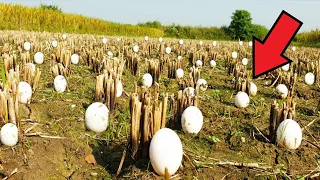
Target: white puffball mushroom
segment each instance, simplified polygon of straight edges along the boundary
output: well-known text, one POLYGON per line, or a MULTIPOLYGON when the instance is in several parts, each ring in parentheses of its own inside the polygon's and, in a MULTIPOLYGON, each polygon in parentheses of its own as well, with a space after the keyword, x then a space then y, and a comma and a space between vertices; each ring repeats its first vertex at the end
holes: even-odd
POLYGON ((216 66, 216 61, 215 60, 211 60, 210 62, 210 66, 211 68, 215 68, 216 66))
POLYGON ((277 144, 288 149, 292 150, 296 149, 301 145, 302 137, 302 131, 298 123, 295 121, 291 119, 287 119, 283 121, 278 125, 277 132, 276 131, 277 137, 277 144))
POLYGON ((41 52, 37 52, 36 54, 35 52, 34 58, 34 62, 37 64, 43 64, 44 60, 44 54, 41 52))
POLYGON ((296 47, 294 45, 292 48, 292 51, 296 51, 296 47))
POLYGON ((147 37, 146 35, 144 39, 146 40, 144 41, 146 41, 150 40, 149 39, 148 35, 147 37))
POLYGON ((248 63, 248 59, 247 58, 244 58, 242 59, 242 63, 245 67, 248 63))
POLYGON ((278 95, 282 98, 286 98, 288 94, 288 89, 285 84, 281 84, 277 85, 276 89, 277 95, 278 95))
POLYGON ((16 145, 18 141, 18 129, 16 125, 12 123, 6 123, 1 129, 0 135, 1 139, 1 143, 7 146, 11 146, 11 147, 16 145))
POLYGON ((108 51, 107 54, 110 58, 111 57, 113 56, 113 53, 110 51, 108 51))
POLYGON ((255 83, 251 82, 250 83, 249 95, 251 96, 255 96, 257 93, 257 87, 255 83))
POLYGON ((67 82, 64 76, 60 75, 59 75, 55 77, 54 82, 54 88, 57 92, 61 93, 64 92, 67 86, 67 82))
POLYGON ((102 42, 103 44, 107 44, 108 39, 104 37, 103 39, 102 37, 102 42))
POLYGON ((202 113, 197 107, 193 106, 188 106, 183 112, 181 118, 181 124, 182 128, 185 133, 196 134, 198 134, 200 131, 203 125, 203 117, 202 113))
POLYGON ((197 84, 198 87, 199 85, 200 90, 205 91, 206 90, 208 85, 207 86, 207 81, 204 79, 200 78, 198 79, 196 84, 197 84))
POLYGON ((176 70, 176 77, 180 79, 181 78, 184 76, 184 72, 183 69, 179 68, 176 70))
POLYGON ((85 124, 88 130, 98 133, 100 133, 106 130, 108 126, 108 119, 109 111, 106 105, 100 102, 94 102, 88 107, 85 113, 85 124))
POLYGON ((214 42, 212 43, 215 48, 217 46, 217 42, 216 41, 212 41, 214 42))
POLYGON ((182 56, 178 55, 180 56, 177 57, 178 61, 182 60, 182 56))
POLYGON ((67 39, 67 35, 65 34, 63 34, 62 36, 62 40, 63 38, 64 40, 67 39))
POLYGON ((232 52, 232 58, 235 59, 238 57, 238 53, 236 52, 232 52))
POLYGON ((287 65, 282 66, 282 70, 284 71, 288 71, 290 67, 290 64, 285 64, 287 65))
POLYGON ((73 54, 71 57, 71 63, 74 64, 78 64, 79 62, 79 55, 77 54, 73 54))
POLYGON ((253 44, 252 41, 249 41, 248 45, 250 46, 248 47, 252 47, 253 44))
POLYGON ((118 80, 117 87, 116 97, 120 97, 122 95, 123 91, 123 86, 120 80, 119 82, 118 80))
POLYGON ((204 63, 200 60, 198 60, 197 59, 196 64, 197 67, 201 67, 203 64, 204 63))
POLYGON ((160 43, 164 40, 163 39, 162 37, 158 37, 160 38, 158 39, 160 43))
POLYGON ((203 41, 199 41, 199 45, 202 46, 203 45, 203 41))
POLYGON ((30 85, 26 82, 22 81, 23 82, 19 82, 18 87, 18 101, 21 103, 26 104, 30 102, 32 95, 32 89, 30 85))
POLYGON ((239 91, 235 97, 235 103, 236 107, 241 108, 245 108, 249 105, 250 99, 247 93, 240 91, 240 93, 239 91))
POLYGON ((168 173, 170 176, 174 174, 179 168, 181 164, 183 156, 183 149, 181 141, 178 135, 172 130, 168 128, 162 128, 155 133, 151 141, 149 149, 149 157, 153 168, 158 175, 163 176, 165 175, 165 168, 169 169, 168 170, 168 173))
POLYGON ((58 42, 55 40, 54 39, 51 43, 52 47, 56 48, 58 46, 58 42))
POLYGON ((144 73, 142 80, 143 86, 147 87, 148 88, 152 86, 153 80, 152 75, 148 73, 146 73, 145 75, 144 73))
POLYGON ((306 74, 304 79, 306 84, 308 85, 312 85, 315 81, 315 75, 312 73, 310 72, 306 74))
POLYGON ((140 52, 139 51, 139 46, 138 45, 134 45, 133 47, 133 51, 136 53, 140 52))
POLYGON ((181 38, 179 41, 180 46, 181 45, 185 44, 184 43, 184 42, 181 38))
POLYGON ((191 97, 194 97, 195 93, 195 89, 192 87, 188 87, 183 90, 183 94, 188 94, 186 93, 190 94, 191 97))
POLYGON ((29 42, 25 42, 23 46, 25 51, 30 51, 31 47, 31 43, 29 42))
POLYGON ((172 53, 171 52, 171 48, 170 47, 166 47, 165 52, 168 54, 172 53))
POLYGON ((242 46, 243 46, 243 41, 239 41, 239 45, 242 46))

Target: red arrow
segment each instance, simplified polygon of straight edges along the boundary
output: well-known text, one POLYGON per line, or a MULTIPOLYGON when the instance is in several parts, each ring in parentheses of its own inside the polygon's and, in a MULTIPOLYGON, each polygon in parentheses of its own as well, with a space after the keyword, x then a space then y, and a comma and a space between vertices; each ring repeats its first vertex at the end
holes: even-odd
POLYGON ((285 11, 282 11, 280 15, 276 21, 267 35, 263 42, 253 36, 253 79, 257 78, 262 75, 267 73, 291 62, 291 60, 283 55, 285 51, 299 30, 303 23, 285 11))

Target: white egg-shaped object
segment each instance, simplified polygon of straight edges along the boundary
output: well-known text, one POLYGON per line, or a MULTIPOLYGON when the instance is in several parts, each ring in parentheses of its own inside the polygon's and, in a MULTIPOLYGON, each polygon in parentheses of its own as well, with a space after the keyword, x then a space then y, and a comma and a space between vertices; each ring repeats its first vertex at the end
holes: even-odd
POLYGON ((15 146, 17 144, 18 140, 18 129, 16 125, 12 123, 8 123, 3 126, 2 127, 0 132, 1 142, 3 144, 7 146, 15 146))
POLYGON ((252 47, 253 44, 252 41, 249 41, 248 43, 249 47, 252 47))
POLYGON ((196 84, 197 84, 198 87, 199 85, 200 90, 205 91, 206 90, 208 85, 207 86, 207 81, 205 79, 199 78, 201 79, 198 79, 196 84))
POLYGON ((108 39, 104 37, 103 39, 102 37, 102 42, 103 44, 107 44, 108 40, 108 39))
POLYGON ((51 43, 52 47, 56 48, 58 46, 58 42, 55 40, 54 39, 51 43))
POLYGON ((236 52, 232 52, 232 58, 235 59, 238 57, 238 53, 236 52))
POLYGON ((18 87, 18 101, 21 103, 26 104, 30 102, 32 95, 32 89, 30 85, 26 82, 22 81, 23 82, 19 82, 18 87))
POLYGON ((160 38, 158 39, 160 43, 163 42, 163 38, 162 37, 158 37, 160 38))
POLYGON ((276 91, 277 95, 281 97, 282 98, 286 98, 288 94, 288 89, 286 85, 284 84, 279 84, 278 86, 277 84, 276 91))
POLYGON ((26 63, 25 66, 31 67, 32 71, 32 74, 34 74, 36 70, 36 66, 32 63, 26 63))
POLYGON ((181 78, 184 76, 184 72, 183 69, 179 68, 176 70, 176 77, 180 79, 181 78))
POLYGON ((177 57, 178 61, 182 60, 182 56, 178 55, 180 56, 177 57))
POLYGON ((255 96, 257 93, 257 87, 255 83, 251 82, 250 83, 250 87, 249 92, 250 96, 255 96))
POLYGON ((198 134, 200 131, 203 125, 203 117, 202 113, 197 107, 193 106, 188 106, 183 112, 181 118, 181 124, 182 128, 185 133, 196 134, 198 134))
POLYGON ((243 46, 243 41, 239 41, 239 45, 242 46, 243 46))
POLYGON ((236 107, 241 108, 245 108, 249 105, 250 99, 247 93, 240 91, 240 93, 239 91, 235 97, 235 103, 236 107))
POLYGON ((139 51, 139 46, 138 45, 134 45, 133 47, 133 51, 136 53, 140 52, 139 51))
POLYGON ((310 72, 306 74, 304 80, 307 85, 312 85, 315 81, 315 75, 312 73, 310 72))
POLYGON ((116 40, 119 42, 121 39, 118 37, 116 40))
POLYGON ((29 42, 25 42, 23 46, 25 51, 30 51, 31 47, 31 43, 29 42))
POLYGON ((292 51, 296 51, 296 47, 294 45, 292 48, 292 51))
POLYGON ((146 40, 144 41, 146 41, 150 40, 149 39, 148 35, 147 37, 146 35, 144 39, 146 40))
POLYGON ((151 74, 147 73, 145 75, 144 73, 142 80, 143 86, 147 87, 147 88, 151 87, 153 83, 153 79, 151 74))
POLYGON ((183 45, 184 44, 184 40, 180 39, 179 42, 180 45, 183 45))
POLYGON ((298 123, 295 121, 291 119, 287 119, 283 121, 278 125, 277 132, 276 131, 277 137, 277 143, 278 145, 286 148, 292 150, 296 149, 301 145, 302 137, 302 131, 298 123))
POLYGON ((174 174, 179 168, 181 164, 183 156, 183 149, 181 141, 178 135, 172 130, 168 128, 162 128, 156 132, 152 138, 149 149, 149 157, 153 168, 158 175, 163 176, 165 175, 165 170, 167 167, 168 173, 170 176, 174 174))
POLYGON ((195 93, 195 89, 192 87, 188 87, 183 90, 183 94, 185 94, 189 93, 191 97, 194 97, 195 93))
POLYGON ((67 39, 67 35, 65 34, 63 34, 62 36, 62 40, 63 38, 64 40, 67 39))
POLYGON ((60 75, 59 75, 55 77, 54 82, 54 88, 57 92, 61 93, 65 91, 67 86, 67 82, 64 76, 60 75))
POLYGON ((37 64, 43 64, 44 60, 44 54, 41 52, 37 52, 36 54, 35 52, 34 58, 34 62, 37 64))
POLYGON ((216 66, 216 61, 215 60, 211 60, 210 62, 210 66, 211 68, 215 68, 216 66))
POLYGON ((242 59, 242 63, 245 67, 248 63, 248 59, 247 58, 244 58, 242 59))
POLYGON ((290 64, 285 64, 287 65, 282 66, 282 70, 284 71, 288 71, 290 68, 290 64))
POLYGON ((197 67, 201 67, 203 64, 204 63, 200 60, 198 60, 197 59, 196 64, 197 67))
POLYGON ((123 86, 120 80, 119 82, 118 80, 117 87, 116 97, 120 97, 122 95, 123 91, 123 86))
POLYGON ((202 46, 203 45, 203 41, 199 41, 199 45, 202 46))
POLYGON ((87 129, 94 132, 99 133, 100 133, 106 130, 108 126, 108 119, 109 111, 106 105, 100 102, 94 102, 88 107, 85 113, 85 124, 87 129))
POLYGON ((168 54, 172 53, 171 52, 171 48, 170 47, 166 47, 165 52, 168 54))
POLYGON ((110 51, 108 51, 107 54, 110 58, 111 57, 113 56, 113 53, 110 51))
POLYGON ((78 64, 79 62, 80 57, 79 56, 78 54, 73 54, 71 57, 71 63, 74 64, 78 64))
POLYGON ((215 41, 214 40, 212 44, 215 48, 217 46, 217 42, 215 41))

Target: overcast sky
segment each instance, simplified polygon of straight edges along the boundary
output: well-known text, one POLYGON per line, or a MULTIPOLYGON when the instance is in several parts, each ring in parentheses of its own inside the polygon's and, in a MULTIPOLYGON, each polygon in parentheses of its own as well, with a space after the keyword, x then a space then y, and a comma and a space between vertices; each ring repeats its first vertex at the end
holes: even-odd
POLYGON ((174 24, 201 26, 216 26, 229 25, 231 13, 237 9, 243 9, 248 10, 251 14, 253 19, 253 23, 261 24, 270 29, 274 22, 280 14, 283 9, 304 23, 299 32, 320 28, 320 0, 218 0, 133 0, 51 0, 0 0, 0 2, 11 3, 17 3, 30 6, 37 6, 41 3, 58 5, 65 12, 80 14, 87 16, 99 18, 110 21, 124 23, 136 24, 139 22, 143 22, 157 20, 164 24, 174 24))

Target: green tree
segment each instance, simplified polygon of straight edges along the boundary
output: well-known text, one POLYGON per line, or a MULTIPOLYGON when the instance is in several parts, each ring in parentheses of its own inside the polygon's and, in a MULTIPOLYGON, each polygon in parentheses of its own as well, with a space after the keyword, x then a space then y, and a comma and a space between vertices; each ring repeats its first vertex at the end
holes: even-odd
POLYGON ((62 9, 60 8, 56 5, 52 5, 40 4, 40 9, 52 10, 55 11, 62 12, 62 9))
POLYGON ((232 20, 228 28, 228 32, 230 36, 234 39, 246 40, 250 38, 251 34, 252 22, 251 14, 248 11, 244 10, 236 10, 233 14, 231 18, 232 20))
POLYGON ((252 35, 253 35, 262 41, 263 41, 267 34, 268 34, 269 30, 264 26, 256 24, 252 24, 251 31, 252 35))

